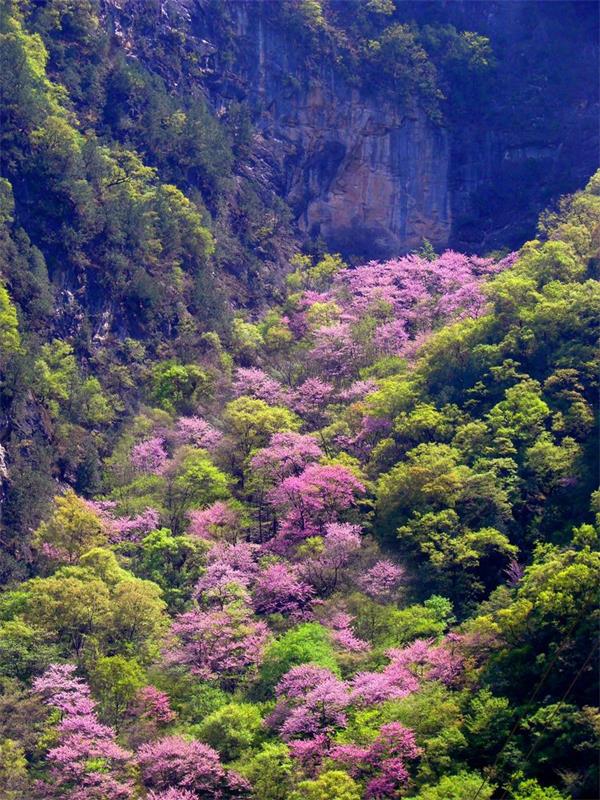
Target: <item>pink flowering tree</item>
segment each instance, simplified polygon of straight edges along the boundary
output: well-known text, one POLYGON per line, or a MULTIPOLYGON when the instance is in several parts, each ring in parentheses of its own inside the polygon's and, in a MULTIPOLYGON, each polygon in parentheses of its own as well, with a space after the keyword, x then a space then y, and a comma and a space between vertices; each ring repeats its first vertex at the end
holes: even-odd
POLYGON ((141 687, 129 705, 125 722, 125 728, 129 745, 134 748, 145 742, 155 739, 164 733, 165 728, 175 721, 176 715, 171 707, 168 695, 151 685, 141 687))
POLYGON ((147 506, 141 513, 133 516, 114 517, 109 524, 109 537, 112 542, 116 543, 124 540, 135 541, 139 541, 152 531, 158 529, 160 522, 160 514, 158 510, 147 506))
POLYGON ((438 326, 450 319, 479 316, 485 310, 485 296, 482 288, 484 279, 511 266, 514 256, 498 261, 447 251, 431 261, 416 255, 410 255, 384 262, 370 262, 358 267, 342 269, 335 276, 328 292, 305 291, 297 304, 297 312, 291 324, 298 336, 310 335, 308 322, 312 309, 316 311, 325 304, 334 304, 340 313, 338 321, 318 327, 311 336, 312 349, 309 354, 310 364, 317 367, 320 374, 335 382, 344 382, 356 376, 361 366, 382 354, 393 356, 412 357, 415 350, 413 345, 438 326), (363 325, 366 319, 371 325, 363 325))
POLYGON ((327 669, 311 664, 304 664, 292 668, 283 676, 276 688, 278 703, 268 722, 271 726, 276 727, 284 740, 313 738, 321 736, 330 736, 335 730, 345 727, 347 723, 346 709, 350 701, 347 685, 327 669))
POLYGON ((455 685, 459 682, 463 672, 464 659, 457 642, 449 635, 441 644, 435 645, 432 640, 416 640, 403 649, 392 649, 387 652, 389 663, 380 672, 359 672, 350 681, 350 692, 353 704, 361 706, 371 706, 388 700, 401 698, 417 691, 424 681, 439 681, 450 686, 455 685))
POLYGON ((379 561, 357 580, 360 587, 366 594, 375 599, 380 600, 388 600, 393 594, 402 582, 404 575, 404 569, 386 558, 379 561))
POLYGON ((186 794, 207 800, 231 800, 248 797, 250 792, 250 785, 235 772, 224 769, 216 751, 207 745, 197 741, 184 739, 178 736, 170 736, 155 742, 142 745, 137 754, 137 761, 140 769, 141 781, 145 788, 151 790, 150 797, 186 800, 186 794), (180 794, 173 794, 176 790, 180 794))
POLYGON ((238 509, 231 503, 223 501, 217 501, 202 509, 195 509, 188 512, 189 524, 188 532, 192 535, 202 539, 232 542, 237 541, 244 532, 244 522, 238 509))
POLYGON ((116 511, 116 502, 109 501, 85 500, 87 507, 99 516, 107 533, 110 543, 117 543, 125 540, 138 541, 146 535, 160 526, 160 513, 156 508, 147 507, 140 513, 133 516, 117 516, 116 511))
POLYGON ((324 411, 327 406, 334 401, 336 392, 335 388, 332 384, 317 378, 309 378, 296 388, 292 403, 294 410, 315 427, 323 423, 324 418, 324 411))
POLYGON ((260 573, 253 589, 253 600, 255 611, 259 614, 282 614, 298 620, 310 618, 310 608, 316 592, 313 587, 301 579, 295 566, 281 563, 277 563, 269 566, 260 573))
POLYGON ((156 475, 162 475, 166 468, 168 456, 164 446, 165 443, 163 437, 152 437, 137 444, 132 448, 130 460, 134 469, 140 472, 156 475))
POLYGON ((307 465, 320 459, 324 454, 313 436, 292 432, 275 433, 267 446, 255 452, 250 462, 247 484, 252 493, 252 499, 257 511, 259 532, 261 542, 273 535, 276 529, 276 516, 275 511, 268 501, 270 491, 288 477, 300 475, 307 465))
POLYGON ((268 446, 257 451, 251 460, 251 465, 253 472, 262 474, 270 484, 278 483, 290 476, 299 476, 308 464, 319 460, 324 454, 313 436, 294 432, 275 433, 271 438, 268 446))
POLYGON ((129 710, 129 712, 140 718, 150 719, 160 726, 164 726, 169 724, 175 720, 176 716, 170 705, 169 696, 164 692, 151 685, 147 685, 139 690, 129 710))
POLYGON ((354 619, 352 615, 342 612, 337 612, 329 621, 328 626, 331 632, 331 638, 333 643, 342 650, 355 653, 367 652, 370 648, 370 644, 356 636, 351 626, 354 619))
POLYGON ((195 597, 200 601, 219 605, 223 607, 228 603, 238 598, 250 599, 246 590, 257 574, 259 569, 256 561, 258 546, 250 543, 240 542, 233 544, 222 542, 214 545, 208 553, 207 558, 208 564, 205 572, 196 584, 195 591, 195 597))
POLYGON ((331 465, 309 464, 299 476, 292 475, 285 479, 268 493, 268 500, 280 517, 280 528, 277 540, 274 544, 274 550, 285 552, 289 546, 308 537, 321 534, 327 524, 337 521, 340 514, 354 505, 358 497, 365 493, 365 487, 350 470, 341 465, 331 465))
POLYGON ((338 585, 344 570, 351 562, 353 558, 360 549, 362 541, 359 527, 348 523, 328 523, 324 529, 324 535, 309 540, 298 552, 302 560, 299 566, 300 573, 316 590, 319 595, 325 595, 334 591, 338 585))
POLYGON ((341 381, 352 377, 364 363, 365 355, 363 347, 354 339, 351 325, 347 322, 341 322, 321 327, 314 334, 315 343, 309 354, 310 362, 324 375, 331 381, 341 381))
POLYGON ((44 703, 59 714, 57 733, 58 740, 46 754, 46 760, 50 766, 48 779, 38 782, 36 796, 41 799, 68 798, 72 800, 104 800, 108 797, 118 800, 128 800, 133 797, 133 787, 127 776, 131 754, 116 743, 114 729, 99 723, 95 710, 96 705, 91 697, 88 685, 75 675, 76 666, 68 664, 55 664, 49 666, 43 675, 33 682, 33 691, 42 697, 44 703))
POLYGON ((285 406, 289 404, 289 393, 279 382, 270 376, 263 370, 256 368, 237 368, 232 388, 236 397, 243 396, 250 396, 264 401, 271 405, 281 405, 285 406))
POLYGON ((268 629, 264 622, 253 619, 251 612, 243 603, 232 603, 221 609, 204 611, 196 609, 179 615, 172 624, 171 641, 164 654, 167 665, 184 667, 203 680, 217 680, 226 686, 233 686, 246 674, 256 669, 261 661, 263 651, 269 635, 268 629))
POLYGON ((146 800, 198 800, 198 796, 196 794, 191 792, 186 789, 170 788, 169 789, 156 791, 152 790, 149 791, 146 796, 146 800))
POLYGON ((378 386, 376 381, 371 379, 366 380, 357 380, 339 393, 339 399, 346 403, 352 403, 356 401, 364 399, 367 395, 377 390, 378 386))
POLYGON ((329 752, 330 757, 345 767, 353 777, 366 781, 365 796, 368 800, 386 800, 398 797, 398 792, 408 783, 409 775, 407 761, 416 759, 422 752, 416 743, 414 732, 395 721, 382 726, 375 740, 369 746, 345 745, 333 746, 329 752))
POLYGON ((199 416, 191 416, 189 417, 181 417, 177 420, 175 436, 178 444, 184 444, 210 451, 214 451, 218 446, 222 438, 222 433, 199 416))

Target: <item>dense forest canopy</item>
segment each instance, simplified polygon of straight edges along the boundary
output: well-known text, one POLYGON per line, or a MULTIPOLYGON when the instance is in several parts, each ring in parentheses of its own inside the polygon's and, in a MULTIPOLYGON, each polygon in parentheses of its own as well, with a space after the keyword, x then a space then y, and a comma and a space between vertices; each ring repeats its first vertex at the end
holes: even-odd
MULTIPOLYGON (((2 121, 0 196, 0 800, 570 800, 598 797, 598 619, 600 500, 598 485, 598 323, 600 319, 600 173, 541 215, 536 237, 517 249, 473 254, 422 246, 389 259, 349 262, 317 241, 303 247, 287 202, 253 177, 247 161, 255 134, 248 108, 233 102, 220 117, 203 94, 172 91, 162 66, 178 43, 155 53, 158 68, 114 50, 101 4, 89 0, 0 0, 2 121)), ((308 71, 319 47, 365 91, 377 91, 420 106, 437 125, 463 117, 492 79, 495 57, 487 37, 440 23, 430 2, 408 23, 392 0, 353 0, 347 17, 342 2, 292 1, 277 4, 273 16, 298 34, 298 56, 308 71)), ((227 32, 223 4, 211 1, 201 6, 227 32)), ((194 78, 194 62, 181 60, 182 82, 194 78)))

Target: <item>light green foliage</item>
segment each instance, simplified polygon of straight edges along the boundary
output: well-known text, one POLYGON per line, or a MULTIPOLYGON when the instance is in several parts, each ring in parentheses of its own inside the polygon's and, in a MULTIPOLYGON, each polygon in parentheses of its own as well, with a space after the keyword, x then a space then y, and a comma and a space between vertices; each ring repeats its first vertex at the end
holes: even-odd
POLYGON ((155 658, 166 627, 165 606, 159 587, 149 581, 139 580, 126 571, 119 571, 113 557, 106 559, 92 550, 87 566, 63 567, 48 578, 35 578, 24 585, 23 620, 34 630, 47 638, 48 643, 57 644, 65 657, 75 657, 82 662, 96 654, 105 652, 137 658, 143 664, 155 658))
POLYGON ((46 666, 59 658, 59 651, 56 645, 51 643, 48 635, 27 624, 22 619, 11 619, 0 623, 0 671, 3 676, 10 678, 16 678, 23 681, 30 679, 33 675, 42 671, 46 666))
POLYGON ((272 434, 277 432, 298 430, 300 426, 300 421, 294 413, 286 408, 279 406, 269 406, 264 400, 242 396, 226 405, 223 416, 224 421, 235 438, 242 453, 247 456, 252 450, 266 445, 272 434))
POLYGON ((160 363, 153 368, 151 393, 153 399, 162 409, 172 412, 176 410, 182 412, 192 408, 202 399, 209 397, 212 390, 212 378, 206 370, 196 365, 191 364, 185 365, 170 361, 160 363))
POLYGON ((0 365, 4 365, 11 355, 19 351, 20 345, 20 339, 16 309, 5 287, 0 283, 0 365))
POLYGON ((75 402, 77 405, 78 414, 84 423, 92 427, 110 424, 113 420, 115 416, 115 400, 106 396, 103 391, 99 380, 93 376, 83 381, 77 388, 75 402))
POLYGON ((221 755, 225 762, 233 761, 243 757, 248 749, 253 749, 260 740, 262 735, 262 720, 260 712, 256 706, 246 703, 231 703, 214 711, 205 718, 196 729, 196 734, 198 738, 215 748, 221 755))
POLYGON ((345 772, 338 770, 324 772, 314 780, 303 781, 299 783, 297 791, 292 794, 293 800, 360 800, 361 794, 359 785, 345 772))
POLYGON ((118 583, 113 590, 110 626, 107 632, 110 640, 116 650, 139 658, 142 663, 147 663, 158 655, 158 648, 168 624, 165 614, 166 605, 162 598, 162 593, 159 587, 151 581, 129 578, 118 583))
POLYGON ((183 604, 188 598, 203 569, 207 545, 197 538, 185 535, 173 536, 169 529, 162 528, 148 534, 141 543, 134 556, 133 568, 138 576, 150 580, 160 586, 170 610, 180 610, 183 604))
POLYGON ((179 717, 185 720, 190 724, 196 724, 210 715, 215 711, 231 702, 231 696, 214 683, 198 681, 195 677, 188 674, 175 676, 170 674, 167 687, 172 706, 177 712, 179 717))
POLYGON ((164 503, 168 512, 169 526, 175 534, 182 533, 185 522, 185 515, 188 509, 205 506, 215 501, 228 498, 230 494, 230 478, 212 462, 206 451, 189 448, 182 448, 168 474, 165 490, 164 503))
POLYGON ((542 620, 558 625, 560 629, 566 629, 574 618, 584 618, 592 610, 599 586, 600 564, 600 554, 586 548, 580 551, 568 550, 562 551, 557 548, 541 547, 536 560, 526 571, 520 595, 531 602, 542 620))
POLYGON ((280 743, 265 743, 259 752, 255 755, 244 765, 243 773, 250 781, 253 787, 253 800, 288 800, 292 795, 294 764, 290 756, 287 745, 280 743))
POLYGON ((544 424, 550 415, 550 410, 546 402, 542 399, 539 384, 533 381, 526 381, 507 390, 504 400, 497 404, 490 412, 488 416, 489 424, 496 441, 506 441, 506 455, 514 452, 515 447, 533 442, 542 432, 544 424))
POLYGON ((337 672, 338 670, 334 652, 327 629, 316 623, 305 623, 289 630, 268 646, 260 672, 262 681, 266 689, 272 690, 279 680, 291 667, 305 663, 310 662, 337 672))
POLYGON ((64 495, 55 497, 53 514, 48 521, 41 524, 34 536, 34 543, 39 548, 48 545, 56 550, 58 559, 73 563, 86 551, 106 543, 107 535, 100 519, 72 490, 68 490, 64 495))
POLYGON ((88 569, 108 585, 113 587, 121 581, 131 577, 130 573, 120 566, 115 555, 111 550, 99 547, 95 547, 83 554, 79 560, 80 566, 88 569))
POLYGON ((91 667, 90 680, 93 689, 100 702, 100 707, 104 717, 112 725, 118 729, 120 721, 138 691, 145 683, 144 672, 135 660, 127 659, 122 656, 106 656, 101 658, 91 667))
POLYGON ((70 398, 75 378, 77 374, 77 366, 72 346, 62 340, 54 340, 51 342, 43 345, 40 351, 40 356, 35 363, 35 388, 41 400, 48 405, 49 409, 54 415, 58 414, 60 406, 66 403, 70 398))
POLYGON ((282 319, 282 315, 276 310, 271 310, 264 315, 261 321, 260 328, 262 338, 266 350, 271 353, 284 353, 290 350, 293 343, 293 336, 286 322, 282 319))
POLYGON ((255 354, 263 343, 263 337, 258 327, 252 323, 247 322, 240 317, 236 317, 233 321, 232 326, 232 335, 234 351, 239 355, 248 357, 255 354))
POLYGON ((506 740, 510 729, 511 717, 510 705, 508 699, 503 697, 496 697, 487 689, 482 689, 471 701, 468 714, 465 719, 465 727, 470 746, 479 754, 491 753, 506 740))
POLYGON ((286 277, 289 288, 293 291, 300 289, 308 289, 320 291, 328 287, 336 273, 346 267, 339 254, 325 254, 315 265, 309 256, 296 255, 292 258, 291 265, 297 268, 286 277))
POLYGON ((27 759, 23 748, 19 743, 8 738, 4 738, 0 743, 0 786, 2 786, 2 796, 3 800, 20 800, 24 795, 24 791, 27 784, 27 759))
POLYGON ((27 585, 27 602, 24 618, 29 625, 40 630, 60 646, 65 657, 74 656, 81 660, 89 651, 94 652, 104 635, 109 625, 111 609, 109 589, 105 583, 86 570, 76 572, 65 573, 60 571, 48 578, 36 578, 27 585))
POLYGON ((491 800, 495 787, 487 783, 481 775, 477 773, 462 772, 457 774, 444 776, 437 784, 424 787, 415 797, 419 800, 469 800, 479 792, 478 797, 484 800, 491 800))
POLYGON ((512 791, 509 796, 512 800, 565 800, 565 796, 555 788, 551 787, 543 787, 535 780, 531 779, 522 781, 515 790, 512 791))
POLYGON ((393 647, 406 644, 418 638, 436 638, 444 633, 453 621, 452 604, 448 599, 440 596, 432 596, 422 604, 414 604, 399 608, 389 604, 378 603, 365 595, 354 594, 347 597, 348 610, 355 616, 353 627, 359 637, 369 641, 379 648, 393 647))

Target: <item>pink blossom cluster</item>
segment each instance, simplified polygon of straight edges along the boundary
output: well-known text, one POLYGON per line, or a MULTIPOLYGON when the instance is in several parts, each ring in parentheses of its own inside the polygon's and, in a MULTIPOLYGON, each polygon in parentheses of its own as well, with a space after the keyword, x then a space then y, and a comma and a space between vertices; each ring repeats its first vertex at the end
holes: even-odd
POLYGON ((336 729, 345 727, 347 723, 346 709, 350 702, 347 684, 325 668, 310 664, 304 664, 292 668, 285 674, 276 687, 278 703, 267 723, 278 729, 283 739, 288 740, 307 737, 312 738, 325 734, 329 734, 336 729))
POLYGON ((272 483, 280 482, 292 475, 298 476, 309 463, 319 460, 324 454, 313 436, 292 432, 273 434, 267 447, 260 449, 251 460, 252 471, 262 474, 272 483))
POLYGON ((238 542, 233 544, 225 542, 219 542, 210 549, 207 556, 208 565, 205 572, 196 584, 195 597, 217 603, 222 606, 245 593, 239 591, 240 588, 244 590, 249 586, 258 572, 258 566, 256 562, 258 545, 245 542, 238 542))
POLYGON ((343 571, 348 565, 353 557, 361 548, 362 540, 359 526, 348 523, 333 522, 325 525, 319 549, 314 555, 303 557, 299 566, 300 574, 316 589, 319 594, 327 594, 333 591, 337 586, 343 571))
POLYGON ((193 740, 188 740, 178 736, 169 736, 158 741, 142 745, 137 754, 137 760, 140 770, 142 784, 147 789, 151 790, 148 796, 165 800, 184 800, 202 798, 206 800, 232 800, 249 796, 250 785, 238 774, 223 767, 216 751, 206 744, 193 740))
POLYGON ((320 372, 335 381, 347 379, 376 354, 407 356, 411 350, 410 344, 416 338, 448 319, 480 315, 485 309, 485 297, 482 287, 484 278, 508 268, 514 260, 514 254, 500 261, 465 255, 448 250, 431 262, 414 254, 383 262, 371 262, 355 268, 347 268, 338 272, 329 292, 305 292, 297 307, 294 329, 302 336, 307 332, 306 313, 314 303, 335 302, 342 310, 339 321, 319 328, 312 334, 313 342, 310 359, 320 372), (371 338, 359 332, 361 322, 367 315, 376 321, 371 338))
POLYGON ((288 405, 290 401, 289 392, 276 380, 270 376, 264 371, 258 368, 237 368, 235 378, 232 386, 235 396, 248 395, 264 401, 271 405, 288 405))
POLYGON ((131 464, 137 471, 157 475, 161 475, 164 471, 166 467, 168 456, 164 446, 166 441, 161 437, 153 437, 142 441, 135 445, 131 451, 131 464))
POLYGON ((370 648, 369 643, 357 637, 352 628, 351 625, 355 618, 351 615, 343 612, 337 612, 331 619, 328 624, 330 630, 333 643, 342 649, 351 652, 367 652, 370 648))
POLYGON ((238 512, 228 503, 221 501, 217 501, 203 509, 194 509, 188 513, 190 524, 188 531, 192 535, 202 539, 236 541, 240 533, 241 523, 238 512))
POLYGON ((128 710, 131 715, 135 717, 144 718, 155 722, 159 725, 167 725, 175 720, 176 714, 172 709, 170 703, 169 696, 164 692, 151 685, 140 688, 133 702, 128 710))
POLYGON ((362 576, 358 581, 360 588, 368 595, 376 599, 385 599, 390 597, 400 584, 404 576, 404 570, 398 565, 387 559, 381 559, 362 576))
POLYGON ((297 569, 294 565, 276 563, 269 566, 260 573, 253 589, 253 601, 256 614, 283 614, 295 620, 308 619, 310 615, 310 608, 315 595, 315 590, 311 585, 302 580, 297 569))
POLYGON ((171 641, 164 654, 166 663, 175 666, 183 666, 204 680, 234 681, 261 662, 263 650, 270 634, 265 622, 253 620, 251 613, 246 607, 235 604, 230 604, 221 609, 204 611, 196 609, 179 615, 172 624, 171 641))
POLYGON ((452 642, 447 640, 438 645, 434 645, 432 640, 416 640, 405 648, 388 650, 387 655, 390 660, 389 664, 380 672, 359 672, 351 680, 351 695, 353 703, 367 706, 393 699, 398 699, 418 690, 422 681, 438 680, 448 685, 454 685, 461 676, 464 662, 462 656, 452 642))
POLYGON ((339 514, 354 505, 358 496, 364 494, 365 488, 349 469, 340 465, 331 465, 309 464, 300 475, 290 475, 268 493, 268 500, 281 517, 279 540, 274 544, 285 552, 289 544, 322 533, 325 525, 337 521, 339 514))
POLYGON ((409 781, 409 773, 405 762, 418 758, 422 751, 417 745, 414 732, 397 721, 383 725, 374 741, 369 746, 347 745, 334 745, 329 752, 330 758, 347 768, 351 775, 366 781, 365 798, 369 800, 385 800, 398 797, 398 790, 409 781))
POLYGON ((334 386, 330 383, 323 381, 318 378, 309 378, 295 388, 295 394, 292 402, 294 410, 304 417, 315 423, 321 422, 322 417, 322 413, 327 405, 334 401, 336 391, 334 386))
POLYGON ((211 451, 215 450, 218 446, 222 439, 222 433, 199 416, 191 416, 189 417, 180 417, 176 423, 176 438, 179 444, 186 444, 211 451))
POLYGON ((158 510, 147 506, 141 513, 133 516, 115 516, 114 510, 117 504, 112 501, 98 501, 86 500, 86 505, 97 514, 104 526, 112 543, 128 540, 136 541, 152 531, 158 528, 160 521, 160 514, 158 510))
POLYGON ((46 704, 60 713, 60 720, 58 724, 58 741, 49 750, 46 757, 51 766, 49 780, 38 782, 38 797, 45 798, 65 797, 65 791, 72 800, 104 800, 107 796, 119 800, 129 800, 133 795, 133 785, 127 776, 128 766, 133 755, 116 744, 114 731, 109 727, 100 723, 95 712, 95 704, 86 683, 75 675, 76 666, 68 664, 52 664, 33 684, 33 691, 43 697, 46 704), (89 764, 96 760, 102 765, 99 770, 90 770, 89 764))

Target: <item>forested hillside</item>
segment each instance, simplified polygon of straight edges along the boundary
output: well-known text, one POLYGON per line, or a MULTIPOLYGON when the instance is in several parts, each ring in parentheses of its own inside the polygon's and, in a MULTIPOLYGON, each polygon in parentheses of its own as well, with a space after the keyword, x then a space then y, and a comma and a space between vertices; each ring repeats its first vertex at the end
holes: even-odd
MULTIPOLYGON (((218 116, 203 95, 176 91, 141 58, 118 54, 95 3, 0 1, 2 116, 0 199, 0 800, 590 800, 598 796, 598 617, 600 505, 598 486, 598 323, 600 319, 600 172, 540 217, 536 237, 517 249, 474 254, 422 245, 389 259, 360 261, 327 251, 323 242, 304 243, 285 199, 251 172, 254 124, 241 104, 218 116)), ((419 99, 429 68, 411 43, 412 62, 394 61, 398 76, 422 82, 405 91, 429 114, 441 113, 436 92, 419 99)), ((293 4, 310 42, 333 25, 317 1, 293 4)), ((349 31, 340 65, 377 82, 377 57, 369 73, 349 31)), ((366 15, 394 13, 387 0, 368 0, 366 15)), ((470 41, 475 53, 488 53, 485 40, 470 41)), ((220 3, 205 4, 218 24, 220 3)))

